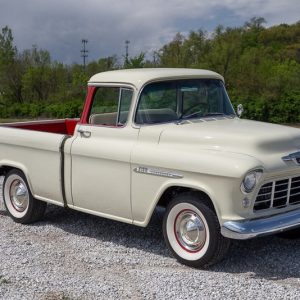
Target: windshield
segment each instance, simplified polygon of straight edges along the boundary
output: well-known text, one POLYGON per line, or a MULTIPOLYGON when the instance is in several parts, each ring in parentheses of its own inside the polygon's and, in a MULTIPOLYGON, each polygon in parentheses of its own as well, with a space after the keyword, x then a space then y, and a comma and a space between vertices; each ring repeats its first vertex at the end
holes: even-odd
POLYGON ((213 116, 219 116, 226 115, 230 116, 235 115, 235 113, 225 90, 224 84, 221 80, 213 79, 195 79, 191 80, 182 80, 159 82, 149 84, 143 89, 139 101, 135 121, 138 124, 151 124, 177 121, 195 118, 203 118, 213 116))

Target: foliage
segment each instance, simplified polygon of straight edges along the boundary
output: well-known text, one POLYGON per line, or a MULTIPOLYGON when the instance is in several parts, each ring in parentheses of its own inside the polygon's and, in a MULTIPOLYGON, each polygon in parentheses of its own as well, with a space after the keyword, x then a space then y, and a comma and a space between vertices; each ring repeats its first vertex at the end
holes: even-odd
POLYGON ((86 84, 89 78, 95 73, 122 68, 165 67, 182 67, 211 69, 225 76, 227 89, 234 105, 240 103, 244 104, 246 118, 279 123, 300 122, 300 22, 291 25, 283 24, 267 28, 263 27, 266 22, 263 18, 254 17, 239 28, 225 28, 220 25, 210 34, 203 30, 192 31, 187 34, 177 33, 172 40, 161 48, 154 52, 152 59, 146 59, 150 55, 143 52, 133 57, 129 57, 121 67, 116 56, 111 56, 88 63, 85 70, 80 64, 66 65, 53 61, 48 51, 34 46, 30 49, 21 52, 14 46, 12 30, 6 26, 2 29, 0 35, 0 117, 53 118, 72 117, 79 116, 86 92, 86 84))
POLYGON ((140 54, 132 58, 130 58, 127 62, 125 59, 124 68, 128 69, 135 68, 143 68, 145 65, 145 54, 146 53, 142 52, 140 54))

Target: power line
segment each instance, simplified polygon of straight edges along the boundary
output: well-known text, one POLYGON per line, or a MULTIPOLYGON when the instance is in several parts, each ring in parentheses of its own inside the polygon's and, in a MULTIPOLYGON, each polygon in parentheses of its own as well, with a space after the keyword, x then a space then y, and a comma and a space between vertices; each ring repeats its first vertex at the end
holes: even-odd
POLYGON ((84 70, 86 67, 86 59, 88 56, 87 52, 88 53, 89 52, 86 48, 86 43, 87 45, 88 41, 87 39, 82 39, 83 48, 82 49, 80 52, 82 53, 81 56, 83 59, 84 70))

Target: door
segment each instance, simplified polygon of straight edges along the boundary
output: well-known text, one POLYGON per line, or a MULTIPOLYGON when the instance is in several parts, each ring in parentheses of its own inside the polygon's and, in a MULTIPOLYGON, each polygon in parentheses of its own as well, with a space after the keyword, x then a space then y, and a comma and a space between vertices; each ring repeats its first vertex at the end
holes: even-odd
POLYGON ((99 214, 111 218, 127 221, 132 220, 130 192, 131 187, 130 156, 132 148, 136 142, 138 135, 138 130, 126 125, 129 113, 133 90, 127 88, 115 87, 98 87, 95 92, 90 111, 86 124, 80 125, 77 133, 77 137, 74 141, 71 148, 72 162, 72 194, 74 206, 88 212, 99 214))

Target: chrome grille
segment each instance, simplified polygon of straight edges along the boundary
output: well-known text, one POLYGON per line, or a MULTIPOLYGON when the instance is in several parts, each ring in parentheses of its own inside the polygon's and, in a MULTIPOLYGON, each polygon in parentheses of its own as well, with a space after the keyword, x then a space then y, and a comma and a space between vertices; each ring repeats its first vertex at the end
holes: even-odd
POLYGON ((282 179, 266 183, 266 184, 262 185, 257 195, 254 206, 254 211, 257 211, 265 209, 276 208, 282 208, 287 206, 299 204, 300 202, 300 176, 296 177, 282 179))

